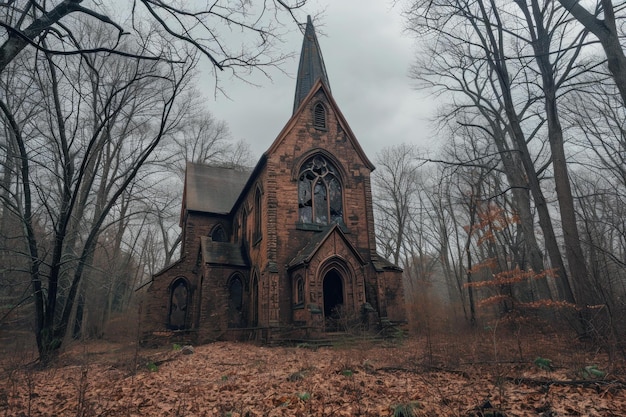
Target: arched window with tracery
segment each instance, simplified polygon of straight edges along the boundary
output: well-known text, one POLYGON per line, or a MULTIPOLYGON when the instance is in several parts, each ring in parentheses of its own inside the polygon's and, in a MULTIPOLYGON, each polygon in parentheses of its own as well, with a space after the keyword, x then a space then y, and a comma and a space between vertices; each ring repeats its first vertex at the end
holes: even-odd
POLYGON ((341 221, 343 216, 342 203, 342 188, 337 171, 333 164, 321 155, 317 155, 304 163, 300 169, 298 189, 299 195, 299 219, 301 223, 328 224, 341 221))

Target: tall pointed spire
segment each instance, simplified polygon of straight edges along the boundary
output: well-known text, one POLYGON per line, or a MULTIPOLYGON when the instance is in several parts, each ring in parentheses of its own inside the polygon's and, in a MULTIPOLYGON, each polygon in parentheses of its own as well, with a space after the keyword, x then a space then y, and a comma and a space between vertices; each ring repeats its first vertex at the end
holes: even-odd
POLYGON ((329 83, 321 51, 310 16, 307 16, 307 22, 302 47, 298 71, 293 112, 295 113, 302 101, 306 96, 317 80, 321 78, 322 81, 330 91, 329 83))

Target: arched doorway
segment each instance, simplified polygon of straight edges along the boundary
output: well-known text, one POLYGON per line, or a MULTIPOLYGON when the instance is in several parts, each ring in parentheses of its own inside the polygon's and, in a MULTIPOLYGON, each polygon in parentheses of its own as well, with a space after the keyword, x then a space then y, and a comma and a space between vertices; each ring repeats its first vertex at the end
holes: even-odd
POLYGON ((168 316, 168 327, 173 330, 182 330, 187 328, 187 316, 189 300, 189 288, 187 282, 184 278, 180 277, 174 281, 170 287, 170 304, 168 316))
POLYGON ((324 275, 323 286, 324 314, 326 331, 336 331, 340 330, 340 325, 339 327, 344 301, 344 289, 342 276, 336 269, 332 269, 324 275))

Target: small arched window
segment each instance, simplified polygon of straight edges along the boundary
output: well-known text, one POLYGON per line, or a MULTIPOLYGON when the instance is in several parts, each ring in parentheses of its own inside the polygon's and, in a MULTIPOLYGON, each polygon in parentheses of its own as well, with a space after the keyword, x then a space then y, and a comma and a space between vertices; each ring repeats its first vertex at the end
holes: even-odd
POLYGON ((168 327, 173 330, 181 330, 186 329, 188 307, 189 301, 189 290, 187 282, 184 278, 177 278, 172 284, 170 288, 170 307, 168 317, 168 327))
POLYGON ((227 242, 228 240, 226 236, 226 234, 222 226, 223 225, 218 225, 212 230, 211 235, 211 239, 215 242, 227 242))
POLYGON ((261 226, 262 220, 262 198, 261 191, 258 187, 255 192, 254 203, 254 241, 261 239, 262 235, 262 230, 261 226))
POLYGON ((303 305, 304 303, 304 280, 302 276, 298 275, 295 280, 294 291, 294 304, 297 305, 303 305))
POLYGON ((342 189, 336 169, 327 159, 320 155, 317 155, 305 163, 300 170, 298 189, 299 195, 299 219, 301 223, 328 224, 342 221, 343 214, 342 209, 342 189))
POLYGON ((327 128, 326 119, 326 110, 323 104, 321 103, 317 103, 314 108, 314 118, 313 124, 316 129, 325 129, 327 128))

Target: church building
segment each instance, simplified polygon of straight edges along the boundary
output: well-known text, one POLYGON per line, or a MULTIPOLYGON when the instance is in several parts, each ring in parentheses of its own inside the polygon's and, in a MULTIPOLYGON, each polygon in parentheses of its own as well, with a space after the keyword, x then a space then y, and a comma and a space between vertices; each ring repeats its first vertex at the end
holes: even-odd
POLYGON ((401 270, 378 255, 376 249, 370 176, 375 167, 365 154, 333 98, 318 41, 310 17, 306 26, 300 61, 292 116, 251 172, 187 163, 180 223, 183 230, 180 259, 153 276, 144 301, 142 329, 144 342, 173 335, 183 335, 197 344, 217 340, 304 340, 324 337, 327 333, 357 329, 375 330, 407 321, 401 270))

